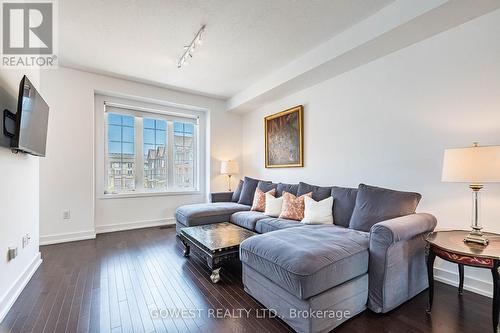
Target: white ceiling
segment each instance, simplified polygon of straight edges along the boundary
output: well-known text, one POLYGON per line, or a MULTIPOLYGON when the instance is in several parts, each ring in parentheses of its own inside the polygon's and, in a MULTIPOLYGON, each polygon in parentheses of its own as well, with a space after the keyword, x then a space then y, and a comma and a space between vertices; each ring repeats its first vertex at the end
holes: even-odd
POLYGON ((375 13, 394 0, 166 0, 65 0, 59 2, 59 57, 61 65, 102 73, 228 98, 257 82, 277 68, 285 65, 308 51, 375 13), (203 23, 207 25, 203 43, 196 51, 188 66, 178 69, 177 62, 183 51, 183 46, 189 43, 203 23))

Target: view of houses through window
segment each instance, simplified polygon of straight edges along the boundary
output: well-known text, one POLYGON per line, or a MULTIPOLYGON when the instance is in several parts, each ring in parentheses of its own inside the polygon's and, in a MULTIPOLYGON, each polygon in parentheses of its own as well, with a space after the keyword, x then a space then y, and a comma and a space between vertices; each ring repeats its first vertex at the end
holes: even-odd
POLYGON ((109 192, 117 192, 130 191, 135 189, 134 171, 135 155, 135 132, 134 117, 117 114, 108 114, 108 160, 109 162, 107 187, 109 192))
POLYGON ((154 118, 149 118, 116 113, 107 113, 107 176, 105 193, 120 193, 140 190, 149 191, 180 191, 196 189, 195 168, 196 155, 195 145, 196 135, 194 123, 154 118), (137 135, 142 131, 142 146, 137 139, 137 135), (141 172, 137 170, 137 165, 143 165, 141 172), (137 129, 140 124, 140 131, 137 129))
POLYGON ((167 122, 163 120, 148 119, 144 118, 143 122, 144 160, 144 188, 160 190, 167 188, 167 162, 166 145, 167 139, 166 135, 167 127, 167 122))
POLYGON ((174 158, 175 180, 175 186, 179 188, 188 188, 193 186, 194 172, 194 147, 193 143, 194 133, 194 125, 189 123, 174 122, 174 158))

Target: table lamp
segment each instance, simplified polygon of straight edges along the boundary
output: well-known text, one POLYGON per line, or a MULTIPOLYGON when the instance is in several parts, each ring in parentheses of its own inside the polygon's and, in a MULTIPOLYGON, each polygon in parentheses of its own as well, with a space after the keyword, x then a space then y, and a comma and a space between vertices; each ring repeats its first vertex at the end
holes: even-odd
POLYGON ((455 182, 468 183, 473 195, 472 215, 472 219, 471 223, 472 231, 465 237, 464 241, 478 243, 488 245, 488 240, 481 232, 482 227, 480 219, 480 195, 479 191, 483 188, 484 183, 500 182, 500 146, 484 146, 480 147, 476 142, 472 147, 466 148, 446 149, 444 155, 442 177, 442 182, 455 182))
POLYGON ((223 161, 221 162, 221 166, 220 173, 223 174, 227 174, 228 176, 228 187, 230 193, 231 191, 231 176, 234 174, 238 174, 239 172, 239 166, 237 162, 235 161, 230 160, 228 161, 223 161))

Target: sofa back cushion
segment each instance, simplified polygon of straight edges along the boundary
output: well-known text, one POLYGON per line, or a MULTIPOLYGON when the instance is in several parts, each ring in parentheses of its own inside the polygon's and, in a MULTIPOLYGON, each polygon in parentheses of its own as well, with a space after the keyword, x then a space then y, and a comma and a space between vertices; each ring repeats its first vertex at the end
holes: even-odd
POLYGON ((348 227, 353 213, 356 202, 357 188, 349 188, 333 186, 332 189, 331 194, 334 199, 333 209, 334 223, 339 226, 348 227))
POLYGON ((238 202, 240 204, 252 206, 254 195, 259 182, 259 180, 248 177, 245 177, 244 179, 242 188, 240 196, 238 202))
POLYGON ((332 187, 322 187, 301 182, 300 182, 298 186, 297 196, 301 196, 308 193, 312 192, 312 198, 316 201, 320 201, 325 199, 331 196, 332 187))
POLYGON ((266 181, 260 180, 257 187, 258 188, 265 193, 270 191, 273 189, 277 189, 278 184, 270 181, 266 181))
POLYGON ((355 207, 350 221, 349 228, 361 231, 368 232, 374 224, 382 221, 399 217, 414 213, 421 198, 420 193, 398 191, 360 184, 358 190, 355 207))
POLYGON ((293 194, 293 195, 297 195, 298 188, 298 184, 293 184, 279 183, 277 186, 277 190, 276 197, 281 197, 283 194, 283 192, 287 192, 293 194))
POLYGON ((238 185, 234 191, 232 195, 232 202, 238 202, 240 197, 243 185, 243 180, 240 179, 238 185))

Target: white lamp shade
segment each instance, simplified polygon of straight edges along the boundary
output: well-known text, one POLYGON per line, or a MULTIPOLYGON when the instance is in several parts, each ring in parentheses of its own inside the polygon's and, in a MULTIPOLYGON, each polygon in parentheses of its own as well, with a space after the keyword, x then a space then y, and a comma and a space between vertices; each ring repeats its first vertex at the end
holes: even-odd
POLYGON ((239 166, 237 162, 229 160, 230 161, 223 161, 221 162, 221 166, 220 173, 223 174, 228 174, 230 175, 239 173, 239 166))
POLYGON ((442 181, 447 182, 461 182, 473 184, 479 184, 493 182, 500 182, 500 146, 485 146, 483 147, 475 147, 452 149, 446 149, 444 153, 444 157, 442 175, 442 181))

